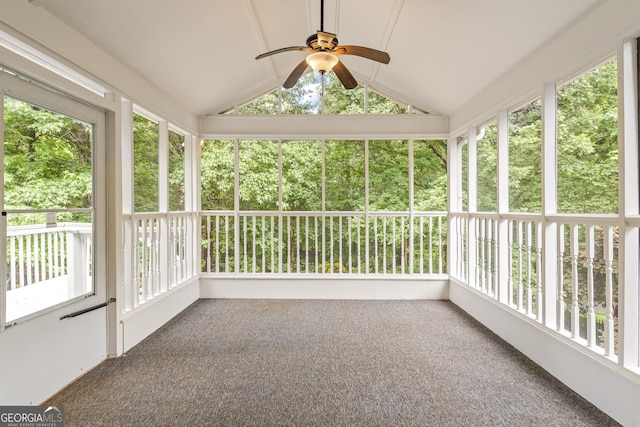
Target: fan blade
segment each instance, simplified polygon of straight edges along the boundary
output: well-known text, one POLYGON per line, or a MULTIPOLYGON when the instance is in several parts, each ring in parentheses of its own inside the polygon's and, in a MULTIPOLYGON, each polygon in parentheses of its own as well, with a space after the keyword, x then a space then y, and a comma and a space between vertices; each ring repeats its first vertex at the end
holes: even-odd
POLYGON ((355 88, 358 84, 354 77, 341 61, 337 61, 339 62, 333 67, 333 70, 340 81, 346 89, 351 89, 355 88))
POLYGON ((308 67, 306 59, 299 63, 289 76, 285 82, 284 81, 283 87, 289 89, 293 87, 297 82, 304 72, 308 67))
POLYGON ((276 54, 289 51, 304 51, 309 52, 313 51, 309 48, 305 46, 290 46, 292 47, 287 47, 278 49, 258 55, 255 59, 260 59, 276 54))
POLYGON ((378 50, 370 48, 359 46, 338 46, 334 49, 333 53, 340 55, 354 55, 362 57, 382 63, 387 64, 390 62, 390 56, 385 52, 378 50))

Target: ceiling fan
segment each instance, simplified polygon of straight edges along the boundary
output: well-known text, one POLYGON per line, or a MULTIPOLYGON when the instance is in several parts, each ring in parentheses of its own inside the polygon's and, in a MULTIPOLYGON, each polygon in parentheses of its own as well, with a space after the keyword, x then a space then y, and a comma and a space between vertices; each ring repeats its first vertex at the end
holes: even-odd
POLYGON ((310 65, 315 71, 323 74, 332 70, 346 89, 354 89, 358 84, 353 75, 338 58, 338 55, 354 55, 369 59, 386 64, 390 63, 390 56, 385 52, 367 47, 348 45, 338 45, 336 34, 324 32, 324 0, 321 0, 320 23, 320 30, 308 37, 306 41, 306 46, 292 46, 278 49, 258 55, 255 59, 261 59, 276 54, 289 51, 304 51, 310 54, 296 66, 283 85, 284 88, 292 88, 310 65))

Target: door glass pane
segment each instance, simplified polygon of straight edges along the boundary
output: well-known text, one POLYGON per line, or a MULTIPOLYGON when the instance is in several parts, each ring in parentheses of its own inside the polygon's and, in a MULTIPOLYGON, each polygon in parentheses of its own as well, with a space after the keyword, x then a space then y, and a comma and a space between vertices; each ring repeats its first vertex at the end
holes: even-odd
POLYGON ((36 312, 94 292, 92 276, 93 196, 92 160, 93 125, 12 98, 4 97, 4 209, 7 213, 6 260, 6 321, 10 322, 36 312))
POLYGON ((23 209, 90 208, 92 201, 92 125, 10 97, 4 97, 4 210, 23 209))

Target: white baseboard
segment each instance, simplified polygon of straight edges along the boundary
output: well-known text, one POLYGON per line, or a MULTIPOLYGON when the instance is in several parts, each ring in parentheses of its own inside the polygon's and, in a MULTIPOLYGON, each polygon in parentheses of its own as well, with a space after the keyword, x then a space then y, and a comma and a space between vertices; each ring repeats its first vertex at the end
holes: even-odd
POLYGON ((121 326, 123 330, 123 347, 122 351, 125 352, 129 350, 174 317, 199 298, 199 290, 198 279, 196 278, 148 302, 123 318, 121 322, 121 326))
POLYGON ((452 279, 450 283, 450 300, 569 387, 620 423, 625 426, 640 426, 640 378, 635 374, 596 354, 565 337, 515 312, 511 309, 452 279))
POLYGON ((200 298, 228 298, 279 299, 448 299, 448 281, 446 277, 430 279, 387 278, 349 277, 330 278, 324 277, 319 278, 299 277, 270 278, 264 277, 212 277, 200 276, 200 298))

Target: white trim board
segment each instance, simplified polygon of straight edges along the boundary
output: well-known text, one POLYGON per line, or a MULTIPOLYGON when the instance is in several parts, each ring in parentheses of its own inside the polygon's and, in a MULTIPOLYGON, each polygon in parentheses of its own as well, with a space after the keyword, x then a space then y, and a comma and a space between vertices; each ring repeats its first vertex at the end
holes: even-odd
POLYGON ((450 300, 548 372, 624 426, 640 426, 640 381, 632 378, 633 374, 626 374, 622 368, 591 354, 590 350, 571 345, 566 341, 571 339, 559 335, 534 321, 525 318, 508 307, 493 301, 471 288, 452 279, 450 283, 450 300))
POLYGON ((127 352, 136 345, 186 308, 198 299, 198 281, 194 279, 148 302, 134 311, 126 315, 121 322, 123 341, 123 352, 127 352))
POLYGON ((364 300, 397 299, 430 299, 445 300, 449 298, 448 291, 449 285, 446 277, 431 279, 422 279, 366 278, 362 279, 346 278, 310 278, 220 277, 200 277, 200 298, 297 299, 360 299, 364 300))

